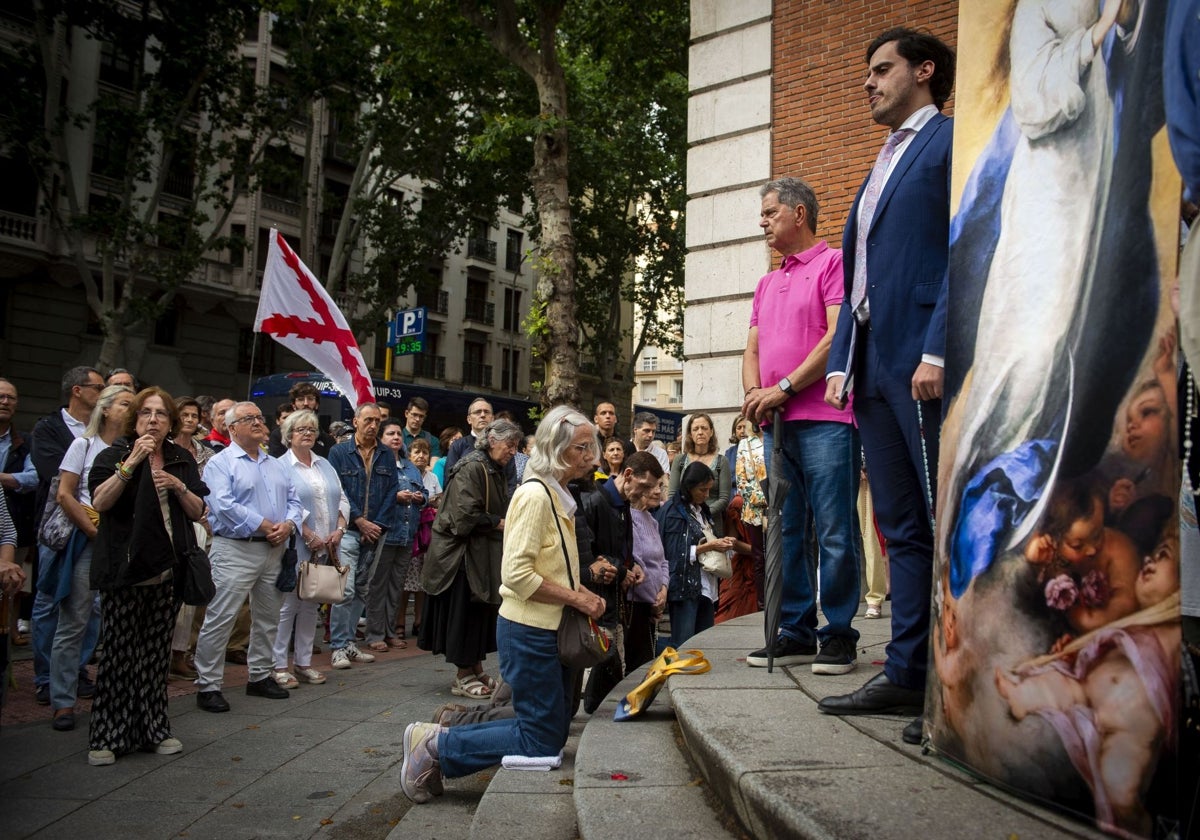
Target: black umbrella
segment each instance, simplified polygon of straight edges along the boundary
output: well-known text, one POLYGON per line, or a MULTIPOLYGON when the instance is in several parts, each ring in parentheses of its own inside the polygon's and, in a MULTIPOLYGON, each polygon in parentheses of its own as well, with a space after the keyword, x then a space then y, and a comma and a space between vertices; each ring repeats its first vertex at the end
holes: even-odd
POLYGON ((764 490, 767 500, 767 525, 764 538, 764 591, 765 641, 767 650, 768 672, 773 672, 773 646, 778 635, 781 618, 783 543, 782 531, 783 527, 782 516, 784 502, 790 490, 790 483, 782 477, 783 454, 781 448, 784 423, 781 411, 777 411, 774 419, 772 452, 768 475, 764 490))

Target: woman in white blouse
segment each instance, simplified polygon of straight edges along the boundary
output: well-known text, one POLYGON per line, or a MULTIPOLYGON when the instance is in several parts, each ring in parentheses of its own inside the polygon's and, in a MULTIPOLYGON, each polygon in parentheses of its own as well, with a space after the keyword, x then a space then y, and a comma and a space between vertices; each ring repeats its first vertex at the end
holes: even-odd
MULTIPOLYGON (((278 459, 291 470, 297 494, 306 513, 301 532, 303 539, 296 542, 297 563, 326 555, 335 560, 349 513, 349 503, 336 472, 328 461, 312 451, 319 434, 318 417, 308 409, 289 414, 281 426, 281 439, 290 448, 278 459)), ((320 684, 326 681, 325 675, 312 667, 311 660, 315 635, 318 605, 311 601, 301 601, 293 591, 284 595, 274 650, 274 678, 279 685, 290 690, 301 683, 320 684), (295 627, 294 650, 295 674, 288 670, 288 647, 295 627)))

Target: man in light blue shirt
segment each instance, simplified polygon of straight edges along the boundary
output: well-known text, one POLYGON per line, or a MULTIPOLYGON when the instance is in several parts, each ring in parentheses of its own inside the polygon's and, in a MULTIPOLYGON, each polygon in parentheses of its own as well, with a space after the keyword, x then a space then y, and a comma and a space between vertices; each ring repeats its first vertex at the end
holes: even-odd
POLYGON ((225 416, 232 444, 209 460, 204 471, 209 489, 209 519, 214 535, 210 557, 216 594, 209 604, 197 642, 195 660, 198 708, 211 712, 225 712, 231 708, 221 693, 225 650, 239 609, 249 594, 251 607, 251 630, 247 656, 248 676, 247 695, 283 700, 289 694, 272 679, 273 650, 283 594, 275 586, 283 553, 292 535, 299 531, 304 513, 286 467, 268 456, 262 448, 268 437, 268 427, 258 407, 253 402, 239 402, 225 416))

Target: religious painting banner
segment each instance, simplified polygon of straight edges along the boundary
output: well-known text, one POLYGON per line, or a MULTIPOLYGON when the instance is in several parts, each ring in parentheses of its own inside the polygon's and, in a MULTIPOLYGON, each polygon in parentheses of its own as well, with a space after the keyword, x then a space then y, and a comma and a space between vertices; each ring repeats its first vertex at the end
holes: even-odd
POLYGON ((1179 183, 1163 132, 1162 51, 1166 0, 964 0, 960 3, 946 403, 939 472, 931 670, 926 698, 926 730, 935 749, 991 781, 1074 813, 1120 836, 1153 837, 1174 820, 1180 636, 1176 342, 1167 290, 1175 278, 1179 236, 1179 183))

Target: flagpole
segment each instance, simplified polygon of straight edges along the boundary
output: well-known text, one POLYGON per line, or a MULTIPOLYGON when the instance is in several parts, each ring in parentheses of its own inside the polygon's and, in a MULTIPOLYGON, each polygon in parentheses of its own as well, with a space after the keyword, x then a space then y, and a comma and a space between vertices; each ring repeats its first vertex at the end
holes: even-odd
POLYGON ((247 401, 251 401, 253 377, 253 371, 257 342, 257 337, 258 333, 252 329, 252 343, 249 370, 247 390, 247 401))
MULTIPOLYGON (((257 345, 257 337, 258 333, 254 328, 256 324, 252 323, 252 338, 251 351, 247 389, 247 401, 251 401, 253 378, 253 370, 257 345)), ((272 226, 268 235, 273 239, 277 232, 276 228, 272 226)), ((260 300, 261 298, 261 286, 260 288, 260 300)))

